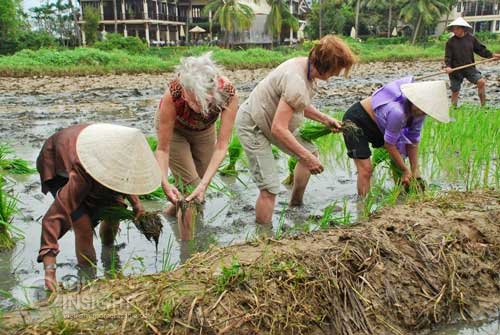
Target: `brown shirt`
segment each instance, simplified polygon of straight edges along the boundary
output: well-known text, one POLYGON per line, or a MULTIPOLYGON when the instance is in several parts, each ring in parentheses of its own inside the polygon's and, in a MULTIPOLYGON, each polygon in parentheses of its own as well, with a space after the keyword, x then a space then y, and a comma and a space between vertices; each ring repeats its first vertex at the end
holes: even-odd
MULTIPOLYGON (((67 178, 67 182, 59 189, 52 204, 42 220, 41 247, 39 252, 38 261, 41 262, 44 255, 51 251, 56 255, 59 251, 58 241, 73 225, 71 214, 78 210, 91 217, 101 208, 109 206, 126 206, 123 195, 100 184, 87 173, 79 160, 76 151, 76 141, 80 132, 89 125, 76 125, 64 129, 51 136, 44 144, 37 160, 37 169, 40 175, 42 187, 42 192, 46 194, 50 189, 51 181, 58 177, 67 178)), ((139 206, 140 202, 137 196, 126 195, 133 207, 139 206)))

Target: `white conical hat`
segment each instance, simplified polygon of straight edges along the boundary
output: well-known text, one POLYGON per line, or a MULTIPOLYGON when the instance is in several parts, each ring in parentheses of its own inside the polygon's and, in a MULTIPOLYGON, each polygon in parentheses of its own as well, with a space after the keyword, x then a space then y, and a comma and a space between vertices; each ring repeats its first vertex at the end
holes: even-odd
POLYGON ((91 125, 82 130, 77 139, 76 148, 77 154, 80 161, 88 174, 101 184, 119 193, 136 195, 149 193, 155 190, 161 183, 161 171, 144 135, 138 129, 110 124, 100 123, 91 125))
POLYGON ((472 31, 472 26, 468 23, 461 17, 459 17, 453 21, 447 26, 448 30, 449 30, 454 26, 458 26, 466 28, 466 30, 472 31))
POLYGON ((447 94, 445 81, 430 81, 413 83, 409 83, 401 85, 401 90, 403 93, 412 103, 426 114, 441 122, 446 123, 450 121, 449 114, 449 103, 447 94))

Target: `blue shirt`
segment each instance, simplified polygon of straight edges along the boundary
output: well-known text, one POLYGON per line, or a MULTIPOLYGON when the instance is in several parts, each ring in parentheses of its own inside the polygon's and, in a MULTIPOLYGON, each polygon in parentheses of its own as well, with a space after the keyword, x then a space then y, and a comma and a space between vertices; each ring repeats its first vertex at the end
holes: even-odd
POLYGON ((400 88, 402 84, 414 82, 413 77, 409 76, 394 81, 380 88, 372 94, 371 104, 375 114, 376 122, 384 137, 384 142, 397 146, 399 152, 406 157, 406 144, 411 144, 418 143, 420 139, 421 130, 425 119, 425 115, 418 117, 410 117, 410 105, 408 100, 402 93, 400 88))

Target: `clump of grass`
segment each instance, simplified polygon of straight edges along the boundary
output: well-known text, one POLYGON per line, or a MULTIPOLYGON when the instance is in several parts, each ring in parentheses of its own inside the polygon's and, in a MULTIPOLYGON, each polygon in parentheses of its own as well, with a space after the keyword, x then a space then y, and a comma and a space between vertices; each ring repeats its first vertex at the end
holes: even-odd
POLYGON ((245 274, 238 260, 233 257, 230 268, 223 266, 221 270, 221 274, 217 277, 217 281, 215 286, 217 293, 221 294, 221 293, 230 288, 238 285, 243 282, 244 278, 245 278, 245 274))
POLYGON ((14 151, 8 144, 2 143, 0 146, 0 171, 5 171, 9 173, 14 174, 23 175, 36 173, 37 171, 36 169, 32 168, 26 160, 18 158, 14 156, 14 151))

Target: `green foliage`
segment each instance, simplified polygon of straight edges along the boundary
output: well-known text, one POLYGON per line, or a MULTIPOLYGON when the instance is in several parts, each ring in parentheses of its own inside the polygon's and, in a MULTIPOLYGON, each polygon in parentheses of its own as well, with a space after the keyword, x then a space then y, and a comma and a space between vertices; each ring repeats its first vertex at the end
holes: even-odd
POLYGON ((213 13, 213 21, 217 22, 224 32, 225 47, 229 47, 229 34, 242 31, 249 28, 252 24, 255 14, 252 8, 238 0, 210 0, 204 8, 203 10, 204 14, 213 13))
POLYGON ((365 43, 369 43, 379 45, 377 46, 383 45, 387 45, 404 44, 408 42, 408 38, 403 36, 401 37, 392 37, 388 38, 384 37, 368 37, 365 41, 365 43))
POLYGON ((233 134, 228 148, 229 162, 225 167, 220 170, 220 173, 224 175, 237 175, 236 164, 239 159, 243 153, 243 148, 241 144, 238 136, 234 132, 233 134))
POLYGON ((15 238, 14 234, 15 230, 12 224, 12 219, 14 214, 18 211, 17 204, 17 199, 12 195, 5 189, 4 176, 0 175, 0 250, 11 249, 15 246, 15 238))
POLYGON ((169 299, 171 300, 165 300, 162 305, 163 321, 169 324, 171 323, 175 306, 173 299, 169 299))
POLYGON ((19 40, 18 42, 19 35, 24 27, 24 23, 22 17, 23 13, 21 7, 21 1, 17 0, 0 0, 0 54, 10 54, 18 50, 19 44, 19 40))
POLYGON ((288 160, 287 161, 288 174, 286 178, 282 181, 282 184, 287 185, 292 185, 294 181, 294 171, 296 166, 298 162, 297 158, 294 156, 289 156, 288 160))
POLYGON ((85 22, 83 26, 83 30, 85 34, 86 38, 86 44, 91 45, 97 41, 97 33, 99 25, 100 17, 100 13, 98 9, 91 6, 84 6, 83 9, 84 18, 85 22))
POLYGON ((481 107, 477 105, 465 104, 457 108, 451 109, 450 114, 457 121, 444 124, 430 119, 426 120, 422 133, 422 138, 419 148, 419 161, 426 162, 427 170, 421 172, 430 180, 446 180, 468 190, 479 188, 500 188, 500 164, 497 163, 500 156, 500 133, 497 128, 500 123, 500 110, 499 106, 481 107))
POLYGON ((124 37, 122 34, 108 33, 105 40, 94 43, 93 47, 103 51, 120 50, 124 50, 130 53, 134 54, 138 54, 145 53, 148 48, 147 44, 137 37, 124 37))
MULTIPOLYGON (((318 41, 307 41, 296 49, 282 47, 271 50, 260 48, 251 48, 244 50, 231 50, 208 46, 188 47, 150 48, 143 54, 131 54, 122 50, 105 51, 92 48, 81 48, 57 50, 41 49, 37 51, 23 50, 11 56, 0 57, 0 76, 71 75, 78 75, 116 73, 160 73, 172 70, 178 63, 180 58, 186 55, 199 55, 208 51, 213 51, 214 59, 228 70, 243 69, 272 68, 293 57, 308 55, 309 49, 318 41)), ((360 42, 346 37, 346 41, 362 62, 383 61, 408 61, 420 59, 442 60, 444 55, 444 41, 437 41, 425 45, 397 44, 379 44, 375 38, 368 43, 360 42)), ((488 42, 488 49, 493 50, 500 49, 500 40, 488 42)), ((384 37, 383 43, 387 43, 384 37)))
POLYGON ((14 151, 8 144, 4 144, 0 143, 0 173, 4 172, 8 172, 8 173, 21 175, 28 174, 32 174, 37 172, 37 170, 29 166, 29 164, 26 160, 18 158, 13 155, 14 151))
POLYGON ((25 31, 20 34, 17 41, 17 45, 16 49, 19 50, 26 49, 37 50, 43 48, 54 48, 59 45, 55 38, 47 32, 43 31, 25 31))
POLYGON ((216 291, 220 294, 226 290, 230 289, 239 285, 243 282, 245 278, 245 274, 238 260, 233 257, 230 267, 222 266, 221 273, 217 278, 216 287, 216 291))
POLYGON ((481 42, 485 42, 496 41, 499 39, 498 36, 499 35, 498 33, 488 32, 484 31, 486 32, 478 32, 474 34, 481 42))

